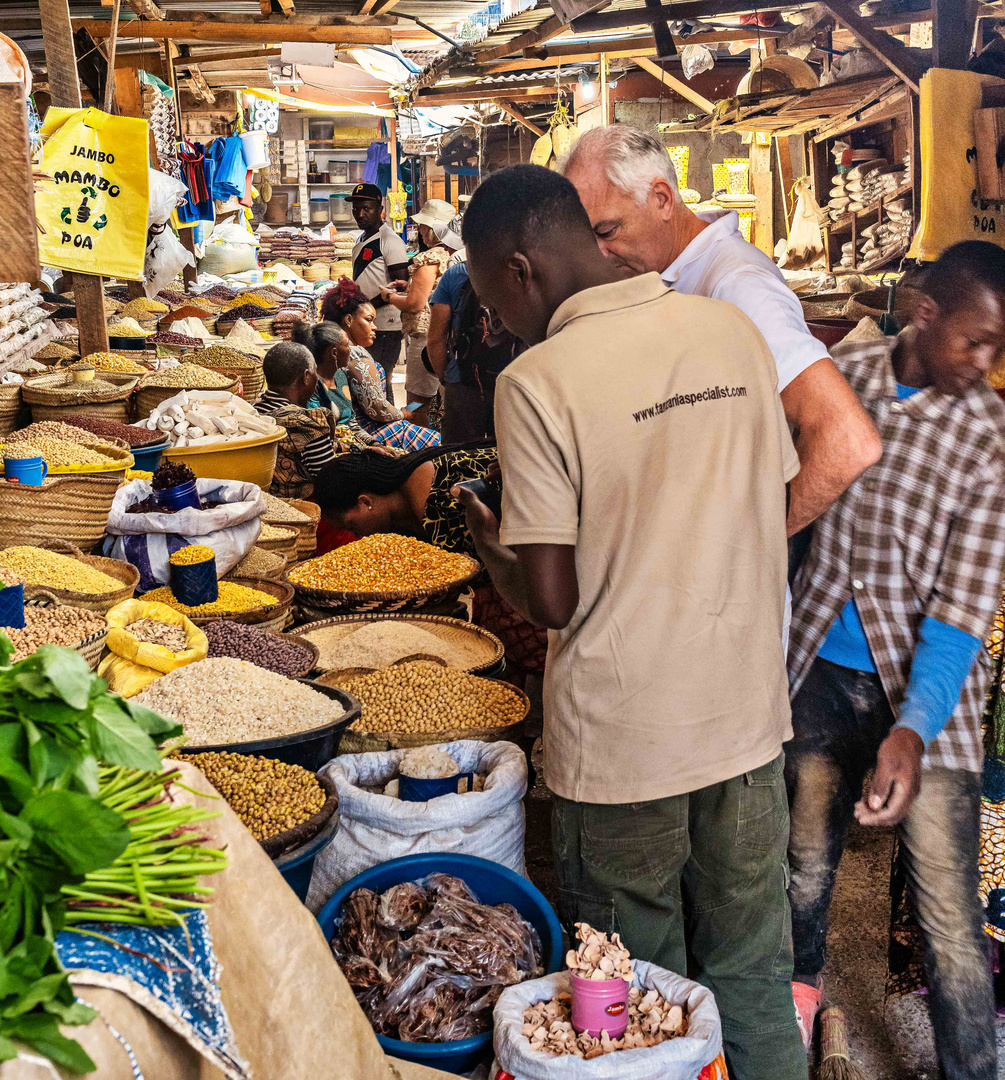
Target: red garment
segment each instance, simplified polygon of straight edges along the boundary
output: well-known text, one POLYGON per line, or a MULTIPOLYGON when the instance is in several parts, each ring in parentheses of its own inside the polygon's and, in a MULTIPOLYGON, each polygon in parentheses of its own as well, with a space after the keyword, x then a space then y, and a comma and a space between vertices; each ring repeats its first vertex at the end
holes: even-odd
POLYGON ((322 555, 329 551, 360 539, 348 530, 338 528, 331 524, 323 517, 319 521, 317 532, 317 545, 316 556, 322 555))

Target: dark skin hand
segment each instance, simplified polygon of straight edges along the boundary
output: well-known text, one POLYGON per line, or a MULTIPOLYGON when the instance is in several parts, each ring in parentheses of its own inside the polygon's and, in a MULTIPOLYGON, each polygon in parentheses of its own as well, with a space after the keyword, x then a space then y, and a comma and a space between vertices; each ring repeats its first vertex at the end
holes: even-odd
POLYGON ((878 750, 876 769, 868 790, 855 807, 855 817, 861 825, 893 826, 903 820, 921 789, 921 762, 925 747, 921 737, 910 728, 894 726, 878 750))
POLYGON ((551 629, 564 629, 572 619, 579 602, 579 593, 575 562, 575 547, 571 545, 539 544, 518 545, 512 548, 502 545, 499 540, 499 522, 485 504, 470 489, 454 487, 450 493, 465 506, 467 527, 474 541, 477 551, 501 596, 523 617, 535 625, 551 629))

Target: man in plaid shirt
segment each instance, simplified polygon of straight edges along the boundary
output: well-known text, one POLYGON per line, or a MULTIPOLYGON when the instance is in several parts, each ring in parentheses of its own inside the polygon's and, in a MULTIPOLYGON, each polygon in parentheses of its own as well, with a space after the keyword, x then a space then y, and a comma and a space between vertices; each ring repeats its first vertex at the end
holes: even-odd
POLYGON ((1005 250, 985 241, 954 244, 928 269, 913 323, 899 337, 844 343, 832 350, 833 358, 865 406, 882 438, 884 454, 816 522, 810 549, 795 579, 788 659, 795 736, 786 748, 786 777, 791 805, 790 884, 795 960, 793 994, 807 1045, 820 1001, 829 903, 849 824, 898 826, 913 909, 924 937, 930 1006, 941 1069, 950 1080, 997 1077, 993 1001, 978 892, 979 816, 983 752, 980 716, 993 671, 983 644, 1000 598, 1005 566, 1005 405, 983 379, 1005 347, 1005 250), (864 776, 875 766, 874 778, 863 792, 864 776))

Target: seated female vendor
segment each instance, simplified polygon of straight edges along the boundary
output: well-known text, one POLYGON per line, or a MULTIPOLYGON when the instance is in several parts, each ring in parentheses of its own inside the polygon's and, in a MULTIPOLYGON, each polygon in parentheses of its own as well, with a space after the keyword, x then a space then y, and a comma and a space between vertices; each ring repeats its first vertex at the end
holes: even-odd
POLYGON ((315 478, 324 466, 336 460, 338 456, 363 449, 361 444, 343 429, 336 436, 336 421, 330 406, 308 408, 317 386, 318 376, 313 355, 305 346, 291 341, 282 341, 266 352, 263 365, 268 390, 256 404, 257 411, 272 418, 287 431, 279 444, 275 469, 270 493, 283 498, 310 499, 314 490, 315 478))
POLYGON ((385 371, 375 363, 367 350, 376 339, 375 310, 355 281, 343 276, 325 295, 321 309, 322 320, 335 323, 346 332, 352 345, 345 367, 356 418, 363 430, 373 435, 377 441, 410 452, 440 445, 440 434, 434 430, 411 422, 411 411, 399 409, 386 399, 385 371))
MULTIPOLYGON (((318 555, 335 545, 375 533, 390 532, 414 536, 447 550, 478 557, 466 525, 464 507, 449 494, 454 484, 484 477, 497 460, 495 443, 483 442, 445 448, 438 447, 392 459, 370 450, 338 458, 323 469, 315 482, 313 500, 321 507, 322 519, 318 532, 318 555)), ((501 599, 485 574, 475 583, 473 620, 503 639, 508 660, 527 671, 543 672, 548 634, 526 622, 501 599)))

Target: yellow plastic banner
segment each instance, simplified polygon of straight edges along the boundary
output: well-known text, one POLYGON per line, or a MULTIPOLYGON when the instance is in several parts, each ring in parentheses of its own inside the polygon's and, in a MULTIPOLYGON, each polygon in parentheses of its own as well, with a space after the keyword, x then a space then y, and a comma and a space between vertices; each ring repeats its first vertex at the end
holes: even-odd
POLYGON ((140 281, 143 274, 148 204, 148 123, 143 119, 113 116, 94 108, 76 110, 50 106, 42 126, 44 145, 42 169, 53 181, 40 184, 36 197, 36 216, 45 231, 39 238, 40 262, 47 267, 140 281))
POLYGON ((921 78, 920 111, 921 163, 913 162, 912 167, 922 169, 922 193, 920 221, 907 256, 928 261, 936 259, 946 247, 963 240, 982 239, 1005 246, 1005 211, 999 205, 985 202, 979 198, 973 111, 980 108, 984 85, 1004 85, 1005 80, 965 71, 932 68, 921 78))

